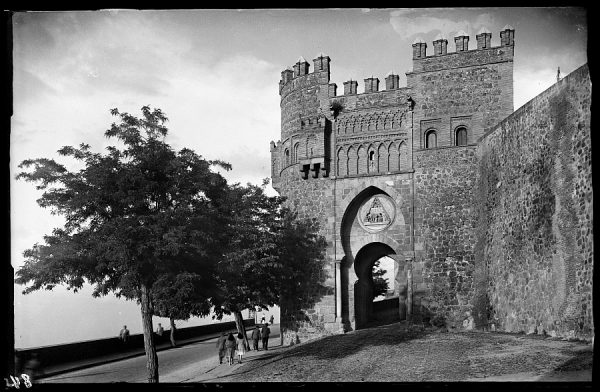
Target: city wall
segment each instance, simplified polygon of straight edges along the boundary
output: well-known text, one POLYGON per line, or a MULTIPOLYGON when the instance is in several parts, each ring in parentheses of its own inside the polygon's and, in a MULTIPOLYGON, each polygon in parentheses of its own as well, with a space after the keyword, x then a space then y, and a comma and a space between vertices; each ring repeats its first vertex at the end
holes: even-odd
POLYGON ((477 166, 476 146, 466 146, 453 148, 439 148, 435 150, 423 150, 415 152, 415 260, 422 262, 416 264, 415 280, 421 278, 423 284, 415 288, 413 305, 427 322, 436 317, 442 318, 445 324, 450 328, 461 328, 467 311, 473 311, 475 264, 473 249, 476 242, 476 236, 474 220, 474 189, 476 184, 477 166))
POLYGON ((592 299, 593 247, 592 221, 593 217, 590 125, 591 105, 591 83, 588 68, 584 65, 532 100, 487 132, 479 143, 478 150, 480 157, 478 192, 478 212, 480 240, 478 254, 486 268, 488 284, 486 293, 489 304, 489 323, 504 331, 546 334, 555 336, 588 338, 593 336, 592 299))

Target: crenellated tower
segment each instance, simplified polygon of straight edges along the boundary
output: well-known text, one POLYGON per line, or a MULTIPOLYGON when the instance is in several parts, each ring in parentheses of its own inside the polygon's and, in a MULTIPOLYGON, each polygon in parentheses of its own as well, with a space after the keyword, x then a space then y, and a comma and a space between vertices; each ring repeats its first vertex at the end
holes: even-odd
POLYGON ((469 36, 460 30, 454 37, 454 51, 449 52, 447 36, 437 35, 432 43, 433 54, 427 55, 427 42, 418 37, 413 44, 413 70, 407 73, 407 86, 399 86, 399 74, 388 72, 381 86, 379 77, 363 77, 363 92, 358 92, 359 82, 353 79, 343 82, 343 94, 337 95, 337 85, 330 81, 330 58, 320 52, 313 60, 312 66, 302 57, 282 72, 279 87, 281 99, 281 141, 271 143, 272 185, 302 217, 316 218, 328 243, 325 272, 330 291, 320 294, 319 301, 310 309, 299 310, 292 299, 282 299, 282 338, 286 344, 325 334, 361 328, 385 314, 401 319, 443 317, 454 325, 459 325, 465 312, 479 307, 475 269, 475 226, 472 218, 475 193, 473 180, 477 165, 476 148, 478 139, 486 129, 512 113, 512 65, 514 49, 514 29, 507 25, 501 33, 501 46, 491 47, 491 33, 484 28, 476 35, 477 49, 469 49, 469 36), (385 256, 394 259, 393 296, 378 304, 373 303, 372 263, 385 256), (306 316, 298 321, 300 310, 306 316))
POLYGON ((319 53, 313 60, 313 72, 310 72, 310 64, 301 56, 293 67, 289 67, 282 71, 279 90, 281 98, 281 142, 271 144, 273 186, 277 189, 282 179, 300 177, 305 180, 312 178, 324 178, 328 176, 330 161, 329 135, 331 131, 331 124, 329 112, 329 98, 336 95, 336 84, 329 84, 330 76, 330 58, 323 53, 319 53))
POLYGON ((415 113, 416 124, 419 128, 419 133, 415 135, 413 149, 427 149, 427 136, 436 147, 448 147, 463 144, 475 144, 486 128, 494 125, 513 112, 513 77, 514 29, 507 24, 501 33, 501 45, 491 47, 491 34, 484 26, 476 35, 477 48, 469 50, 469 36, 461 30, 454 36, 455 52, 446 52, 447 39, 440 35, 433 41, 434 53, 428 56, 426 52, 427 44, 418 37, 413 44, 413 70, 407 73, 407 85, 412 88, 414 100, 418 103, 415 113), (461 135, 466 131, 466 140, 461 135), (457 139, 459 130, 461 138, 457 139))

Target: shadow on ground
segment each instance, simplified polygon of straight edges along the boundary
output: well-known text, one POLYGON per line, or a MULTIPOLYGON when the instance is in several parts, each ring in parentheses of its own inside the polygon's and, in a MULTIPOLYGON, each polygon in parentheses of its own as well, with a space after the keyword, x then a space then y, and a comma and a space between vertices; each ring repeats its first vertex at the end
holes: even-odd
POLYGON ((219 377, 219 381, 247 382, 266 381, 302 382, 319 381, 349 382, 370 381, 420 382, 427 381, 501 381, 589 381, 593 356, 592 347, 582 342, 571 342, 533 337, 517 334, 500 334, 477 331, 449 333, 445 330, 402 322, 398 322, 332 336, 275 351, 235 370, 231 375, 219 377))
POLYGON ((590 348, 590 350, 582 350, 575 353, 575 357, 567 361, 554 369, 554 371, 558 372, 567 371, 572 371, 592 368, 593 362, 593 352, 590 348))
POLYGON ((338 359, 352 355, 368 347, 381 346, 390 346, 416 339, 420 339, 436 331, 432 328, 426 329, 421 326, 410 325, 405 322, 398 322, 387 324, 383 323, 380 325, 370 323, 369 328, 353 331, 343 335, 338 335, 328 336, 315 341, 310 341, 298 346, 291 348, 283 354, 281 358, 310 356, 311 358, 326 359, 338 359))

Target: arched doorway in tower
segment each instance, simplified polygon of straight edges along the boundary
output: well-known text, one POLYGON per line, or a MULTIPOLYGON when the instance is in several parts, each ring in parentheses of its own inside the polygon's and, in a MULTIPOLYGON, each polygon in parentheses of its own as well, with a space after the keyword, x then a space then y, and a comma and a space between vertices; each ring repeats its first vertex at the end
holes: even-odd
POLYGON ((397 288, 395 286, 395 275, 398 268, 395 258, 395 253, 391 247, 381 242, 373 242, 362 247, 358 252, 354 261, 354 266, 357 278, 358 278, 354 285, 354 312, 357 329, 381 323, 396 321, 400 320, 400 307, 397 288), (380 286, 383 279, 387 279, 388 287, 383 293, 380 286), (382 270, 386 270, 385 274, 377 274, 382 270))

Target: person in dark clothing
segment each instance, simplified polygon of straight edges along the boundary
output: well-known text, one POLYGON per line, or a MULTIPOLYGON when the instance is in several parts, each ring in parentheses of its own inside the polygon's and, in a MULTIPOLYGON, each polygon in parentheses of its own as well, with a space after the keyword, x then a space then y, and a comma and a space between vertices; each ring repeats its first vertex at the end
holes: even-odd
POLYGON ((262 345, 264 350, 268 350, 268 342, 270 331, 270 330, 268 327, 268 323, 264 323, 264 324, 261 330, 262 341, 262 345))
POLYGON ((256 327, 252 332, 251 338, 253 342, 253 347, 255 351, 258 351, 259 350, 258 345, 259 341, 261 338, 260 332, 260 328, 258 327, 256 327))
POLYGON ((227 333, 223 332, 219 338, 218 338, 216 346, 218 351, 219 360, 219 364, 222 364, 222 361, 226 354, 226 351, 225 342, 227 338, 227 333))
POLYGON ((119 337, 124 345, 126 346, 128 342, 130 333, 125 324, 119 334, 119 337))
POLYGON ((156 342, 158 343, 162 343, 163 341, 164 329, 161 324, 162 323, 158 323, 158 326, 156 332, 156 342))
POLYGON ((236 340, 233 334, 231 333, 230 332, 225 342, 226 352, 228 363, 230 366, 232 365, 234 360, 234 356, 237 344, 236 340))

